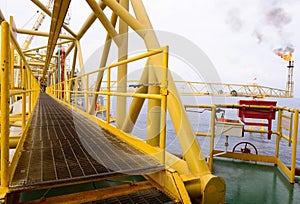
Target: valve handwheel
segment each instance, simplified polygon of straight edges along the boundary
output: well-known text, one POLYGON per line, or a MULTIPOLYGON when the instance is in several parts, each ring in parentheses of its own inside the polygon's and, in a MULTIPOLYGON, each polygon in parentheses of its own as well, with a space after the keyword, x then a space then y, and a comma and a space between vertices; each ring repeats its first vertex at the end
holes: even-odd
POLYGON ((233 152, 239 152, 248 154, 252 154, 251 153, 252 148, 254 150, 256 155, 258 154, 258 150, 257 149, 252 143, 248 142, 239 142, 241 143, 237 143, 233 148, 233 152), (243 146, 240 148, 238 148, 238 146, 243 146))

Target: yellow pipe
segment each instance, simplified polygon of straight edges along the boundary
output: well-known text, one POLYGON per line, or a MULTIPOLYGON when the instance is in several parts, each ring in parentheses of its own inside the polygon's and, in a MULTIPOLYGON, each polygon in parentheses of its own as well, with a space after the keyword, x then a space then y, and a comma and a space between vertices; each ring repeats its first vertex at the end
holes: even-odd
POLYGON ((297 144, 298 130, 299 114, 299 110, 295 110, 294 113, 294 123, 293 138, 292 149, 291 166, 291 173, 290 182, 293 183, 295 182, 295 172, 296 164, 297 148, 297 144))
MULTIPOLYGON (((10 74, 9 72, 10 78, 10 86, 12 90, 14 87, 14 62, 15 58, 14 60, 15 56, 14 53, 15 47, 14 49, 14 44, 11 44, 11 55, 10 62, 11 60, 10 67, 10 74)), ((10 27, 11 31, 12 29, 14 21, 13 23, 13 18, 11 15, 10 17, 10 27)))
MULTIPOLYGON (((21 136, 9 136, 9 141, 8 145, 9 149, 15 149, 18 144, 20 140, 21 136)), ((1 136, 0 138, 1 140, 1 136)))
POLYGON ((199 132, 195 132, 196 136, 206 137, 210 137, 212 135, 209 133, 199 132))
MULTIPOLYGON (((21 28, 17 28, 17 33, 22 34, 34 35, 42 37, 49 37, 51 34, 47 32, 38 31, 25 29, 21 28)), ((60 34, 58 37, 62 39, 73 40, 75 40, 75 38, 71 36, 63 34, 60 34)), ((56 45, 56 42, 55 43, 56 45)))
MULTIPOLYGON (((115 27, 107 18, 103 11, 99 6, 95 0, 87 0, 87 2, 92 10, 94 11, 94 15, 96 15, 98 19, 99 19, 103 26, 106 30, 110 36, 114 41, 117 45, 119 47, 124 45, 119 42, 119 39, 121 38, 115 38, 119 35, 118 34, 115 29, 115 27)), ((121 31, 120 34, 122 34, 121 31)))
POLYGON ((45 64, 43 71, 42 79, 44 80, 45 78, 46 73, 49 68, 49 66, 55 47, 60 35, 60 32, 64 22, 64 19, 68 10, 70 4, 70 0, 65 0, 63 1, 56 1, 53 5, 53 12, 51 18, 51 22, 48 41, 47 46, 47 50, 45 64))
POLYGON ((160 125, 161 129, 160 134, 160 148, 162 151, 162 163, 165 164, 166 138, 166 123, 167 103, 167 97, 168 93, 167 86, 168 86, 167 81, 168 61, 168 47, 164 50, 163 55, 163 66, 161 84, 161 108, 160 125))
MULTIPOLYGON (((121 40, 121 42, 118 46, 118 61, 126 60, 128 57, 128 26, 124 20, 120 18, 119 19, 119 32, 120 38, 117 39, 121 40)), ((126 105, 127 101, 126 97, 122 97, 118 96, 117 98, 116 115, 116 127, 118 128, 122 128, 126 115, 127 109, 126 105)), ((117 88, 117 92, 127 92, 127 67, 128 69, 127 63, 123 63, 118 66, 117 73, 117 80, 118 84, 117 88)), ((120 0, 119 5, 120 3, 120 6, 128 11, 129 7, 129 1, 127 0, 120 0)), ((115 36, 111 36, 112 38, 115 36)))
POLYGON ((144 36, 144 32, 142 32, 146 30, 146 27, 143 25, 131 15, 130 14, 127 10, 120 5, 117 1, 103 0, 101 1, 113 10, 114 14, 115 13, 122 19, 134 30, 141 36, 143 37, 144 36))
POLYGON ((210 127, 210 136, 211 134, 210 141, 210 150, 209 155, 210 153, 209 162, 209 167, 212 172, 213 168, 213 154, 214 146, 215 130, 215 122, 216 108, 214 105, 211 110, 210 127))
MULTIPOLYGON (((22 96, 22 132, 23 134, 26 126, 26 93, 23 93, 22 96)), ((23 90, 26 90, 26 68, 23 62, 22 65, 22 86, 23 90)))
POLYGON ((282 117, 283 115, 282 110, 279 110, 278 112, 277 127, 277 133, 278 133, 276 137, 276 143, 275 156, 278 160, 279 152, 280 142, 282 134, 281 123, 282 125, 282 117))
MULTIPOLYGON (((32 108, 32 91, 31 91, 29 92, 28 93, 28 99, 29 97, 28 104, 28 113, 31 114, 32 108)), ((32 87, 31 74, 29 70, 27 70, 28 87, 29 90, 32 90, 32 87)))
MULTIPOLYGON (((40 46, 29 49, 23 51, 24 54, 25 52, 25 54, 29 52, 38 50, 42 49, 46 49, 47 47, 47 45, 43 45, 45 46, 40 46)), ((60 45, 70 43, 75 41, 73 40, 65 40, 63 41, 57 42, 56 45, 60 45)), ((42 56, 43 56, 43 54, 39 54, 42 56)))
MULTIPOLYGON (((110 122, 110 104, 111 106, 110 102, 111 104, 110 99, 110 95, 107 95, 107 100, 106 115, 106 121, 108 125, 110 122)), ((110 93, 110 85, 111 71, 110 67, 108 67, 107 74, 107 82, 108 80, 107 85, 108 93, 110 93)))
MULTIPOLYGON (((161 130, 160 126, 161 106, 161 101, 157 100, 150 99, 149 101, 148 99, 148 108, 147 123, 146 142, 151 145, 154 146, 159 146, 160 139, 159 136, 161 130)), ((148 73, 149 79, 149 83, 155 83, 158 81, 153 70, 153 66, 148 69, 149 75, 148 73)), ((159 94, 160 90, 160 88, 156 86, 149 86, 148 89, 148 94, 159 94)), ((150 62, 152 60, 149 60, 149 64, 150 62)))
POLYGON ((3 21, 1 24, 1 81, 1 188, 2 188, 0 192, 1 194, 5 193, 7 187, 9 183, 9 146, 9 119, 8 121, 9 115, 9 80, 10 58, 10 54, 9 29, 9 25, 7 22, 3 21))
MULTIPOLYGON (((106 66, 107 61, 110 47, 111 47, 111 38, 109 34, 107 34, 104 47, 102 53, 100 64, 99 68, 106 66)), ((101 86, 102 81, 104 72, 104 70, 99 70, 97 77, 97 79, 95 83, 95 87, 94 91, 99 91, 101 86)), ((98 98, 98 94, 94 94, 92 99, 92 103, 89 112, 89 114, 95 114, 95 106, 98 98)), ((113 12, 110 21, 111 23, 115 28, 117 20, 117 17, 113 12)))
POLYGON ((88 93, 89 87, 89 78, 90 77, 86 76, 86 85, 85 90, 86 88, 85 99, 85 104, 86 112, 88 112, 89 106, 89 98, 87 97, 89 97, 88 93))
MULTIPOLYGON (((258 133, 268 133, 268 131, 266 130, 262 130, 248 129, 244 129, 245 132, 249 132, 258 133)), ((274 134, 274 132, 271 133, 274 134)))
MULTIPOLYGON (((124 122, 124 124, 122 128, 123 131, 127 133, 131 133, 136 122, 143 105, 145 100, 138 98, 133 98, 131 103, 129 107, 128 113, 124 122)), ((140 84, 148 84, 148 63, 149 59, 148 59, 145 67, 142 73, 141 77, 140 84)), ((135 91, 135 93, 140 94, 146 94, 148 91, 148 86, 142 86, 135 91)))

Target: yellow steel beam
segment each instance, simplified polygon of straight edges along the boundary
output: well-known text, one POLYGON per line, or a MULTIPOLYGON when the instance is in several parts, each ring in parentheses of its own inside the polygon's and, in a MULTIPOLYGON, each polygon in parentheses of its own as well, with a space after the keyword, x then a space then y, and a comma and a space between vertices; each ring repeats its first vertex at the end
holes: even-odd
POLYGON ((9 76, 10 62, 10 43, 9 39, 10 31, 8 22, 3 21, 1 24, 1 71, 0 69, 1 75, 1 151, 1 186, 0 193, 2 197, 6 193, 9 182, 9 126, 9 119, 8 121, 9 115, 9 76))
MULTIPOLYGON (((15 59, 15 51, 14 44, 11 44, 11 56, 10 56, 12 64, 11 62, 10 65, 10 88, 13 89, 14 87, 14 63, 13 63, 15 59)), ((10 29, 13 30, 14 28, 14 23, 13 18, 14 17, 10 16, 10 29)))
MULTIPOLYGON (((118 39, 121 40, 121 44, 118 44, 118 61, 126 60, 128 57, 128 26, 125 21, 121 18, 119 18, 119 33, 121 37, 118 39)), ((116 124, 117 128, 122 128, 126 115, 127 110, 126 103, 127 99, 124 97, 117 97, 116 113, 116 124)), ((117 92, 127 92, 127 65, 126 63, 118 66, 117 75, 117 80, 118 84, 117 88, 117 92)), ((129 0, 120 0, 119 4, 126 10, 128 11, 129 9, 129 0)))
POLYGON ((293 183, 295 182, 295 170, 296 166, 297 148, 297 141, 298 133, 299 115, 299 110, 295 110, 294 112, 293 119, 294 117, 293 131, 292 148, 291 168, 291 173, 290 182, 293 183))
MULTIPOLYGON (((145 100, 141 100, 140 98, 134 98, 133 100, 132 98, 132 102, 130 105, 127 116, 126 117, 123 125, 122 130, 127 133, 131 133, 136 122, 143 105, 145 100)), ((142 73, 140 83, 143 84, 148 84, 148 63, 149 59, 148 59, 145 67, 142 73)), ((144 93, 144 94, 148 93, 148 86, 143 86, 141 87, 134 92, 136 93, 144 93)))
MULTIPOLYGON (((22 133, 24 133, 26 125, 26 99, 27 101, 26 97, 26 93, 24 91, 22 94, 22 133)), ((26 68, 24 63, 22 63, 22 72, 21 70, 22 78, 22 89, 25 90, 26 90, 27 86, 26 88, 26 68)))
POLYGON ((106 29, 111 38, 111 40, 112 38, 119 47, 121 45, 116 37, 118 34, 116 30, 115 31, 115 26, 109 21, 103 11, 100 7, 95 0, 87 0, 87 2, 93 11, 94 13, 100 21, 105 29, 106 29))
MULTIPOLYGON (((49 16, 51 17, 52 15, 51 11, 42 3, 38 0, 32 0, 33 4, 34 3, 49 16)), ((75 38, 77 37, 75 33, 65 24, 63 24, 62 27, 75 38)))
POLYGON ((44 70, 43 71, 43 78, 44 78, 51 60, 53 52, 54 52, 55 46, 59 37, 60 32, 67 12, 69 7, 70 1, 71 0, 66 0, 62 1, 58 0, 55 0, 53 8, 53 11, 51 21, 50 29, 49 33, 50 35, 48 39, 47 53, 44 70))
MULTIPOLYGON (((52 33, 50 32, 46 32, 40 31, 30 30, 21 28, 17 28, 17 33, 22 34, 27 34, 39 36, 44 37, 51 37, 52 35, 52 33)), ((62 39, 75 40, 75 38, 74 37, 69 35, 61 34, 58 33, 58 37, 62 39)), ((56 41, 55 44, 57 43, 56 41)))
MULTIPOLYGON (((104 47, 102 53, 101 59, 99 67, 103 67, 106 66, 107 61, 111 44, 111 38, 109 34, 107 34, 104 47)), ((95 84, 95 89, 94 89, 96 92, 100 90, 101 85, 103 77, 104 71, 105 70, 102 70, 98 72, 97 78, 95 84)), ((91 106, 89 112, 91 114, 95 114, 95 106, 97 101, 98 95, 99 94, 94 94, 92 100, 91 106)), ((113 13, 112 13, 110 21, 115 28, 117 20, 117 15, 116 15, 113 13)))
MULTIPOLYGON (((40 46, 29 49, 22 51, 26 54, 28 52, 34 51, 47 48, 47 45, 43 45, 45 46, 40 46)), ((60 45, 70 43, 75 41, 73 40, 65 40, 63 41, 57 42, 56 45, 60 45)))
POLYGON ((145 33, 144 32, 146 28, 143 24, 142 24, 129 13, 128 10, 127 10, 116 1, 108 0, 102 0, 102 2, 106 5, 111 8, 112 11, 122 19, 135 31, 142 37, 144 37, 145 33))
MULTIPOLYGON (((80 41, 80 40, 86 32, 95 21, 97 17, 93 14, 95 13, 93 11, 88 17, 83 25, 80 29, 77 35, 76 39, 79 41, 80 41)), ((70 55, 69 54, 75 46, 75 42, 73 42, 66 51, 66 56, 70 55)), ((104 10, 106 6, 104 5, 106 4, 103 4, 102 0, 99 0, 98 3, 99 7, 103 10, 104 10)))

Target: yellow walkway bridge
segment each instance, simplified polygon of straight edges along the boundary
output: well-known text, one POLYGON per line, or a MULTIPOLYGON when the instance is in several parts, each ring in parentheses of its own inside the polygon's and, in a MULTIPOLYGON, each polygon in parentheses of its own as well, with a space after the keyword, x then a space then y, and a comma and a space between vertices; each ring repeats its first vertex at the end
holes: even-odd
MULTIPOLYGON (((101 0, 97 2, 93 0, 85 1, 92 11, 77 33, 64 22, 71 0, 54 0, 51 12, 51 0, 45 5, 38 0, 31 0, 43 13, 43 17, 48 16, 52 19, 47 31, 38 31, 39 26, 32 30, 17 27, 12 17, 7 21, 0 11, 1 33, 1 150, 0 199, 7 203, 87 203, 91 202, 104 203, 108 202, 134 203, 225 203, 225 183, 223 179, 212 174, 215 118, 216 106, 206 107, 212 111, 211 132, 198 134, 210 137, 211 154, 208 162, 203 154, 197 138, 181 100, 176 85, 168 68, 169 48, 161 46, 153 29, 142 0, 101 0), (99 68, 89 73, 85 72, 81 39, 96 21, 100 22, 106 33, 103 50, 100 59, 99 68), (172 122, 182 151, 182 159, 166 151, 167 112, 172 122), (146 53, 128 57, 129 40, 127 35, 130 27, 144 43, 146 53), (145 63, 133 93, 127 89, 131 83, 127 79, 129 64, 139 62, 145 63), (145 127, 146 141, 137 138, 132 133, 145 103, 147 112, 145 127), (31 37, 21 49, 16 37, 17 33, 47 38, 47 44, 30 47, 31 37), (106 102, 102 104, 104 113, 102 119, 95 117, 95 108, 100 95, 106 102), (118 56, 114 64, 108 64, 107 60, 113 43, 118 47, 118 56), (71 56, 70 74, 63 73, 63 60, 71 56), (18 135, 12 135, 11 126, 19 126, 22 132, 18 135), (15 102, 21 102, 21 112, 15 113, 15 102), (83 109, 78 108, 78 100, 83 100, 85 105, 83 109), (76 69, 80 70, 80 76, 76 76, 76 69), (34 55, 40 53, 39 59, 34 55), (113 87, 114 80, 118 86, 113 87)), ((275 162, 285 172, 293 184, 295 171, 284 166, 276 157, 250 157, 259 161, 275 162)), ((296 157, 297 131, 293 128, 294 132, 288 139, 293 145, 293 161, 296 157)), ((284 116, 297 126, 299 110, 289 110, 294 115, 284 116)), ((261 95, 277 95, 289 98, 283 90, 274 90, 261 95)), ((188 91, 203 93, 202 89, 189 88, 188 91)), ((278 148, 282 130, 277 130, 278 148)), ((233 94, 226 90, 226 94, 233 94)))

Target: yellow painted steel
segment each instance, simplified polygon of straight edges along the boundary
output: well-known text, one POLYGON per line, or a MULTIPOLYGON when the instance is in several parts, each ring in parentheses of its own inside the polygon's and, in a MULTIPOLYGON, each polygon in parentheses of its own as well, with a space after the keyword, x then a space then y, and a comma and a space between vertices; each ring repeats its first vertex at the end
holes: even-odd
MULTIPOLYGON (((10 74, 9 72, 10 78, 10 88, 13 89, 14 87, 14 63, 10 63, 10 74)), ((14 62, 15 58, 15 55, 14 50, 15 52, 14 44, 11 44, 10 53, 11 53, 10 60, 12 62, 14 62)), ((10 15, 10 29, 13 29, 13 23, 14 25, 13 19, 12 15, 11 17, 10 15)))
MULTIPOLYGON (((103 67, 106 66, 107 61, 110 47, 111 47, 111 38, 109 34, 107 34, 104 47, 103 50, 99 67, 103 67)), ((94 91, 97 92, 100 90, 101 85, 104 73, 104 70, 100 71, 99 70, 97 77, 94 91)), ((91 114, 95 114, 95 106, 97 102, 98 94, 94 94, 92 100, 91 106, 89 112, 91 114)), ((112 13, 110 21, 115 28, 117 20, 117 16, 113 13, 112 13)))
MULTIPOLYGON (((22 131, 24 134, 24 132, 26 125, 26 93, 23 93, 22 96, 22 131)), ((26 90, 26 68, 24 63, 22 63, 22 86, 23 90, 26 90)))
POLYGON ((51 19, 50 34, 48 40, 47 52, 46 56, 45 65, 43 69, 43 77, 41 78, 44 78, 48 69, 55 47, 56 44, 59 37, 60 32, 64 22, 65 17, 69 7, 70 1, 71 0, 58 1, 60 0, 55 0, 54 2, 53 9, 53 13, 51 17, 51 19))
POLYGON ((293 134, 292 149, 291 166, 291 171, 290 182, 293 183, 295 182, 295 174, 296 162, 297 148, 297 144, 298 128, 299 114, 299 110, 295 110, 294 113, 294 118, 293 116, 294 122, 293 134))
MULTIPOLYGON (((87 2, 91 8, 94 12, 94 13, 100 21, 104 27, 107 31, 111 39, 113 39, 115 43, 119 46, 120 46, 120 42, 119 42, 118 38, 116 38, 118 35, 117 30, 116 32, 115 27, 106 17, 106 16, 103 11, 99 6, 95 0, 87 0, 87 2)), ((123 26, 120 26, 120 30, 122 28, 123 30, 123 26)), ((120 32, 120 34, 123 34, 125 32, 120 32)))
MULTIPOLYGON (((26 107, 26 96, 27 94, 29 99, 28 110, 29 117, 31 113, 31 108, 35 105, 40 89, 38 84, 36 80, 28 66, 26 59, 20 48, 11 29, 10 30, 9 25, 5 20, 1 24, 1 182, 0 197, 3 198, 8 190, 8 185, 10 181, 12 166, 16 162, 9 163, 9 148, 18 148, 20 140, 20 136, 10 136, 9 127, 10 125, 14 125, 17 121, 21 121, 23 133, 26 128, 26 120, 29 118, 25 116, 27 115, 26 107), (16 50, 20 56, 16 56, 22 58, 22 63, 21 67, 22 75, 21 80, 22 90, 19 90, 14 87, 14 81, 9 73, 14 71, 14 54, 15 56, 14 50, 16 50), (11 117, 9 113, 10 109, 10 97, 14 96, 17 95, 22 95, 22 110, 21 114, 15 115, 11 115, 11 117), (9 83, 11 80, 11 84, 9 83)), ((18 154, 20 150, 20 146, 19 149, 14 156, 18 154)))
POLYGON ((168 85, 167 83, 168 63, 168 47, 166 47, 166 48, 163 52, 163 61, 162 74, 161 91, 161 105, 160 128, 161 128, 160 135, 160 141, 159 145, 161 150, 162 150, 162 164, 165 164, 165 160, 166 142, 166 128, 167 102, 168 88, 167 90, 168 85))
MULTIPOLYGON (((192 141, 193 148, 189 149, 186 145, 186 150, 189 151, 188 156, 188 162, 184 162, 184 165, 177 165, 179 161, 172 159, 170 161, 170 156, 165 153, 165 136, 166 132, 165 125, 167 103, 169 103, 169 91, 167 88, 169 84, 169 79, 167 70, 168 58, 168 51, 166 47, 162 48, 156 49, 143 54, 121 61, 104 68, 102 69, 107 69, 107 92, 97 92, 107 96, 106 119, 105 123, 99 122, 102 120, 96 120, 102 127, 139 149, 147 153, 152 155, 167 166, 172 165, 184 178, 189 178, 189 182, 185 183, 185 186, 191 196, 196 198, 203 194, 203 198, 202 202, 204 202, 212 197, 218 198, 220 200, 224 200, 225 185, 223 179, 213 176, 210 172, 203 157, 202 164, 193 164, 191 160, 198 161, 198 158, 193 159, 191 155, 199 155, 200 149, 196 141, 192 141), (132 97, 153 98, 162 100, 160 122, 161 127, 163 127, 160 131, 161 136, 160 141, 160 148, 155 148, 154 152, 144 145, 147 145, 141 141, 137 142, 137 140, 132 138, 119 129, 111 125, 110 108, 110 95, 127 95, 132 97), (116 67, 124 63, 129 63, 143 58, 162 53, 164 58, 162 72, 162 79, 160 89, 160 95, 152 94, 135 94, 112 92, 110 87, 111 81, 111 68, 116 67), (213 191, 206 190, 210 188, 216 189, 213 191), (197 148, 196 152, 193 151, 197 148)), ((75 107, 78 112, 83 112, 76 108, 77 100, 78 95, 86 93, 86 91, 78 91, 78 85, 77 87, 78 80, 90 74, 89 72, 78 77, 70 79, 70 81, 75 81, 75 86, 73 91, 75 95, 75 107)), ((55 86, 47 87, 47 92, 52 94, 56 97, 59 90, 55 91, 55 86)), ((86 112, 82 113, 92 120, 96 118, 91 118, 86 112)), ((180 142, 184 142, 183 137, 180 142)), ((101 69, 97 70, 101 72, 101 69)))
POLYGON ((212 150, 214 149, 214 145, 215 129, 215 123, 216 107, 214 106, 212 106, 211 112, 210 129, 210 150, 209 155, 210 153, 209 163, 209 167, 212 172, 213 169, 213 152, 212 150))
MULTIPOLYGON (((52 35, 51 33, 41 31, 29 30, 30 29, 17 28, 17 33, 20 34, 26 34, 38 36, 44 37, 48 37, 52 35)), ((71 40, 75 40, 75 38, 71 36, 63 34, 60 34, 58 37, 62 39, 71 40)), ((55 42, 54 45, 56 44, 55 42)))
POLYGON ((114 14, 115 13, 121 18, 135 31, 140 35, 143 37, 144 36, 144 32, 143 31, 147 28, 138 21, 131 15, 129 13, 126 9, 121 6, 118 2, 114 1, 107 0, 103 0, 102 2, 113 10, 114 14))
POLYGON ((9 25, 7 22, 3 21, 1 24, 1 188, 0 193, 2 197, 6 193, 8 189, 9 179, 9 171, 8 166, 9 168, 9 119, 8 121, 9 115, 9 78, 10 60, 9 25))
POLYGON ((276 142, 275 156, 278 160, 279 154, 279 150, 281 138, 282 135, 281 126, 283 113, 282 112, 284 111, 280 110, 278 112, 277 127, 276 142))

